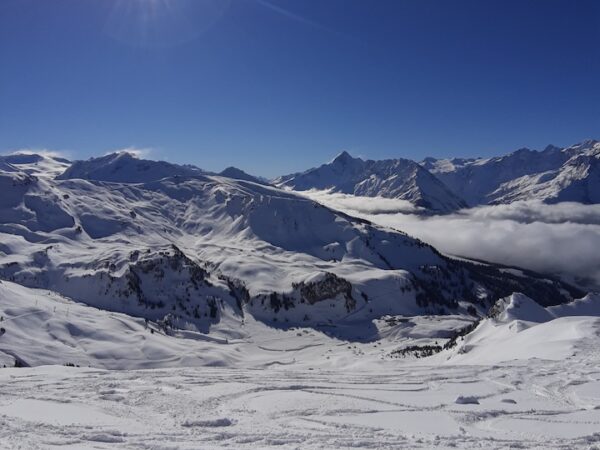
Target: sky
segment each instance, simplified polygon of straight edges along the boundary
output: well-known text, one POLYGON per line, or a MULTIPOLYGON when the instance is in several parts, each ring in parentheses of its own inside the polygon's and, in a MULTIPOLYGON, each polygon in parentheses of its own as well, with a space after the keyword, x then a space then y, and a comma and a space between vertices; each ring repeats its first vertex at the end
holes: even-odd
POLYGON ((455 0, 61 0, 0 0, 0 153, 24 149, 44 149, 62 152, 72 159, 83 159, 124 148, 135 148, 154 159, 193 164, 208 170, 220 170, 231 165, 267 177, 303 170, 326 162, 343 150, 364 158, 490 156, 525 147, 540 149, 549 144, 564 146, 600 136, 600 1, 590 0, 455 0))

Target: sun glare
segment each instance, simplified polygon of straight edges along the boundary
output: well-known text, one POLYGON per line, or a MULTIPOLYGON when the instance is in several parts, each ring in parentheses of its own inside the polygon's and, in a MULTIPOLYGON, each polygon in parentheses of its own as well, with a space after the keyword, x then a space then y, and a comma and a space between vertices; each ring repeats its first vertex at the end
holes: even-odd
POLYGON ((112 37, 126 44, 138 47, 167 47, 184 43, 197 38, 211 28, 222 16, 230 5, 230 0, 114 0, 112 8, 106 23, 106 32, 112 37))

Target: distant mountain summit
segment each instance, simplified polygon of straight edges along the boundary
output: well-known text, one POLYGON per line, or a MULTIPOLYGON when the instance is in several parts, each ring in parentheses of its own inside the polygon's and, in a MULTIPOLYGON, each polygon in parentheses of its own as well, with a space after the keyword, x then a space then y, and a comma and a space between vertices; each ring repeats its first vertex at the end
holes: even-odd
POLYGON ((482 159, 442 159, 426 158, 421 164, 442 181, 457 195, 464 199, 471 206, 486 204, 505 204, 521 200, 538 200, 548 203, 567 201, 586 203, 600 203, 600 142, 592 139, 572 146, 564 148, 549 145, 542 152, 523 148, 504 156, 482 159))
POLYGON ((232 166, 230 166, 218 174, 222 176, 234 179, 248 181, 257 183, 262 184, 268 184, 265 180, 251 175, 247 173, 242 170, 232 166))
POLYGON ((204 173, 201 169, 191 165, 179 165, 161 161, 155 161, 137 158, 134 154, 127 152, 119 152, 83 161, 76 161, 63 173, 56 178, 61 180, 70 179, 85 179, 89 180, 128 183, 141 183, 159 180, 167 177, 200 175, 204 173))
POLYGON ((313 189, 329 189, 336 192, 372 197, 376 196, 406 200, 412 203, 416 206, 436 212, 450 212, 465 207, 466 203, 447 188, 442 182, 416 162, 405 159, 394 159, 375 161, 352 157, 349 153, 344 151, 331 162, 303 172, 284 176, 273 181, 275 185, 301 191, 313 189))

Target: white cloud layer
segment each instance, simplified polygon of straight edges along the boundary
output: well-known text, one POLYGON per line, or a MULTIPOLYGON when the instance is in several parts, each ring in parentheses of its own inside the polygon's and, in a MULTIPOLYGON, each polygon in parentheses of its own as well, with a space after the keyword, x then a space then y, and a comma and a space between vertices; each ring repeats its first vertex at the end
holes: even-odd
POLYGON ((563 203, 555 205, 548 205, 537 202, 519 202, 508 205, 478 207, 443 216, 429 216, 417 215, 406 206, 406 202, 401 200, 352 196, 313 191, 306 193, 309 197, 335 209, 370 220, 375 223, 403 231, 433 245, 445 253, 523 267, 541 272, 559 274, 571 280, 589 279, 589 285, 600 288, 600 205, 586 205, 575 203, 563 203))
POLYGON ((396 199, 363 197, 340 193, 318 190, 311 190, 300 192, 314 200, 336 209, 350 213, 357 214, 374 214, 417 213, 423 210, 417 207, 410 202, 405 200, 396 199))

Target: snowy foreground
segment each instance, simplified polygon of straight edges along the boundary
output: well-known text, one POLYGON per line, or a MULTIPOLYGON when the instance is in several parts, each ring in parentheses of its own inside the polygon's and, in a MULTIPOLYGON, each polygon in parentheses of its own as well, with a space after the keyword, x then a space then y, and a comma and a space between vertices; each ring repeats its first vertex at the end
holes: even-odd
POLYGON ((0 448, 125 448, 154 449, 271 448, 596 448, 600 443, 600 297, 592 295, 571 304, 543 308, 519 293, 498 302, 491 318, 486 318, 454 347, 423 359, 409 353, 400 358, 398 351, 411 345, 444 344, 450 332, 471 323, 458 316, 389 317, 371 323, 377 339, 362 341, 311 328, 277 329, 249 319, 236 333, 216 330, 209 336, 197 332, 168 337, 140 319, 87 306, 43 290, 33 290, 5 281, 0 286, 0 312, 5 333, 0 338, 0 361, 8 367, 17 361, 34 367, 0 369, 0 448))
POLYGON ((146 448, 150 449, 203 448, 407 448, 593 448, 600 443, 600 372, 597 350, 565 361, 531 361, 485 366, 431 366, 399 364, 392 369, 370 371, 202 368, 131 371, 111 371, 47 366, 31 369, 7 369, 0 371, 0 444, 7 448, 146 448))
MULTIPOLYGON (((8 155, 0 161, 0 448, 129 448, 138 449, 259 448, 597 448, 600 444, 600 297, 550 275, 448 256, 414 237, 327 207, 303 195, 264 185, 261 180, 212 175, 192 167, 138 159, 124 152, 74 163, 40 155, 8 155)), ((596 276, 592 257, 577 255, 591 270, 586 276, 596 276)), ((350 199, 377 211, 376 200, 350 199)), ((585 247, 594 248, 587 234, 578 237, 585 247)), ((335 164, 354 166, 347 154, 335 164)), ((551 260, 564 253, 552 248, 551 260)))

